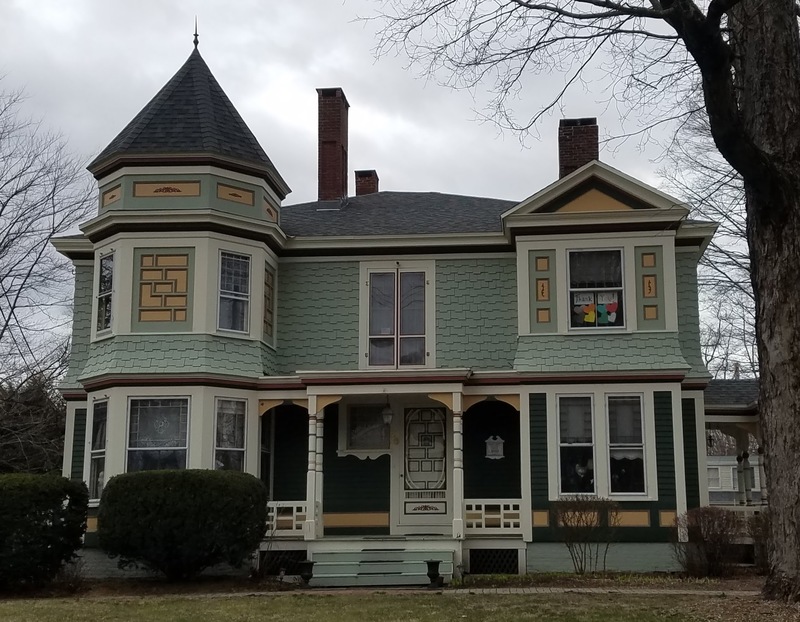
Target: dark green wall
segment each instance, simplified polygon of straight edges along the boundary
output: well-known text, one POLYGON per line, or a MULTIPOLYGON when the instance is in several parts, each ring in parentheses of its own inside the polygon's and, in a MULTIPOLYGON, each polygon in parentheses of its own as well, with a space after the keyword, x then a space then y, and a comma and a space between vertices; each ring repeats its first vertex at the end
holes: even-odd
POLYGON ((86 427, 87 409, 76 409, 72 445, 71 475, 71 479, 78 481, 83 481, 83 468, 85 452, 86 427))
POLYGON ((531 496, 533 509, 549 509, 548 492, 547 419, 547 405, 546 394, 542 393, 530 394, 530 437, 531 459, 531 496))
POLYGON ((511 405, 498 401, 483 401, 470 408, 463 416, 464 495, 466 499, 496 499, 521 497, 520 440, 519 413, 511 405), (486 459, 486 438, 497 436, 504 440, 503 449, 505 456, 501 459, 486 459))
POLYGON ((687 502, 687 509, 695 508, 700 506, 700 488, 699 479, 696 417, 695 402, 694 398, 682 398, 682 414, 686 486, 687 502))
POLYGON ((658 480, 658 492, 660 505, 665 508, 676 508, 676 490, 672 409, 672 393, 668 391, 654 392, 654 407, 656 442, 656 456, 658 480))
POLYGON ((299 406, 289 405, 283 405, 276 408, 272 413, 275 419, 274 438, 274 447, 273 500, 280 501, 300 501, 306 499, 306 488, 308 461, 308 420, 307 411, 299 406))

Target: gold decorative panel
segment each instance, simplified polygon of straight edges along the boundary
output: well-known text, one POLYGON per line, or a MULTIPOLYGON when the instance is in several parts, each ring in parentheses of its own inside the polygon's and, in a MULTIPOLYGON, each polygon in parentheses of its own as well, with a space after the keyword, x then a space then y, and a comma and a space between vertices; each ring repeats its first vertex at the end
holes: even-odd
POLYGON ((650 527, 650 514, 649 510, 623 510, 616 513, 616 526, 625 527, 650 527))
POLYGON ((656 257, 655 253, 643 253, 641 261, 642 261, 642 267, 651 268, 656 266, 656 257))
POLYGON ((102 196, 102 207, 106 207, 111 204, 117 201, 121 198, 122 191, 120 185, 115 186, 115 187, 104 192, 102 196))
POLYGON ((272 222, 278 222, 278 213, 265 199, 264 204, 264 212, 267 219, 272 222))
POLYGON ((653 298, 657 297, 657 277, 654 275, 644 275, 643 278, 643 296, 646 298, 653 298))
POLYGON ((654 320, 658 319, 658 306, 654 305, 645 305, 643 308, 644 320, 654 320))
POLYGON ((140 322, 182 322, 188 319, 188 284, 189 256, 185 254, 142 254, 139 268, 140 284, 138 318, 140 322))
POLYGON ((163 197, 186 196, 200 196, 200 181, 179 181, 177 182, 135 182, 133 192, 134 197, 163 197))
POLYGON ((219 183, 217 186, 217 198, 236 202, 251 206, 254 206, 254 194, 252 191, 219 183))
POLYGON ((549 527, 549 512, 545 510, 532 510, 532 527, 549 527))
POLYGON ((676 522, 677 516, 677 512, 670 510, 661 510, 659 513, 659 525, 662 527, 674 527, 676 522))
POLYGON ((550 283, 549 279, 545 278, 536 279, 536 297, 537 301, 550 301, 550 283))
POLYGON ((549 257, 536 257, 535 263, 536 267, 536 271, 540 271, 544 272, 549 270, 549 257))
POLYGON ((551 319, 550 310, 546 308, 544 309, 537 309, 537 322, 542 323, 549 323, 551 319))

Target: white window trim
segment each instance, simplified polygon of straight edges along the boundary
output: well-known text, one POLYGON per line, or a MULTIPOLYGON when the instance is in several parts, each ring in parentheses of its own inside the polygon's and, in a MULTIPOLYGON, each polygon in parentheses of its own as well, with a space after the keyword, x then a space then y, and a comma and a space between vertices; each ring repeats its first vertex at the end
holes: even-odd
POLYGON ((606 461, 606 473, 609 497, 615 499, 635 499, 646 498, 650 495, 648 491, 649 485, 648 468, 647 427, 647 418, 645 412, 645 398, 643 394, 639 393, 610 392, 605 394, 605 418, 606 432, 605 439, 607 454, 606 461), (640 401, 640 412, 642 428, 642 441, 643 463, 644 472, 643 476, 644 482, 644 490, 640 492, 611 492, 611 458, 610 417, 609 398, 615 398, 617 397, 638 397, 640 401))
MULTIPOLYGON (((556 395, 556 423, 557 445, 556 467, 557 489, 559 497, 586 496, 598 496, 597 441, 597 433, 595 421, 595 397, 593 393, 560 393, 556 395), (561 450, 562 446, 571 446, 570 444, 562 445, 561 436, 561 419, 560 402, 561 398, 587 398, 587 396, 590 400, 592 435, 592 458, 594 482, 593 483, 594 491, 581 493, 562 492, 561 469, 561 450)), ((580 444, 580 446, 586 446, 586 444, 580 444)))
POLYGON ((220 249, 218 254, 217 269, 217 320, 216 325, 218 331, 229 334, 242 335, 250 335, 251 323, 253 284, 253 257, 251 254, 225 249, 220 249), (228 294, 223 297, 238 300, 244 300, 247 302, 244 321, 245 326, 244 330, 239 330, 220 327, 221 313, 221 304, 223 296, 222 285, 222 259, 224 254, 248 259, 248 292, 246 297, 239 294, 228 294))
POLYGON ((401 260, 399 261, 383 261, 361 262, 360 266, 359 283, 359 369, 383 370, 436 368, 436 362, 436 303, 435 260, 401 260), (391 272, 402 271, 423 272, 425 276, 425 322, 426 362, 422 365, 397 365, 383 366, 369 365, 369 275, 374 272, 391 272))
POLYGON ((238 452, 242 452, 242 472, 247 472, 247 466, 246 462, 247 458, 248 424, 248 400, 243 398, 239 398, 220 396, 216 396, 214 403, 214 426, 213 430, 214 436, 214 449, 213 456, 214 466, 216 469, 216 461, 217 451, 238 452), (221 401, 228 401, 244 403, 244 417, 243 446, 240 448, 220 448, 217 444, 217 435, 219 419, 219 406, 221 401))
MULTIPOLYGON (((351 407, 375 407, 382 410, 386 404, 376 401, 372 402, 362 402, 347 404, 342 404, 339 409, 338 426, 338 439, 337 456, 341 457, 346 456, 354 456, 362 460, 368 459, 373 460, 381 456, 391 454, 391 438, 386 448, 376 449, 352 449, 348 447, 348 434, 350 414, 351 407)), ((398 411, 393 407, 394 417, 398 417, 398 411)), ((389 425, 389 433, 391 436, 391 425, 389 425)))
POLYGON ((117 281, 117 263, 114 250, 113 249, 108 252, 99 255, 96 264, 96 278, 94 303, 95 315, 94 313, 93 331, 96 336, 106 337, 112 334, 113 330, 115 315, 114 310, 115 292, 115 288, 117 281), (111 257, 112 264, 111 281, 111 289, 107 292, 100 292, 101 276, 101 269, 102 261, 111 257), (110 307, 111 311, 108 326, 103 328, 99 328, 100 314, 100 301, 101 297, 106 297, 110 298, 110 307))
MULTIPOLYGON (((564 268, 566 276, 565 284, 566 290, 565 308, 567 332, 573 332, 618 331, 628 331, 628 299, 626 294, 628 290, 626 279, 626 257, 625 248, 620 246, 610 246, 606 247, 584 248, 567 248, 564 258, 564 268), (572 299, 571 294, 573 290, 570 285, 570 264, 569 259, 571 253, 596 252, 602 251, 615 251, 620 252, 621 288, 604 288, 589 290, 593 292, 602 291, 621 291, 621 296, 623 303, 622 325, 614 326, 599 326, 575 327, 571 326, 572 299)), ((634 306, 635 304, 635 291, 634 293, 634 306)))
POLYGON ((139 400, 185 400, 187 403, 187 419, 186 442, 185 447, 175 447, 169 449, 185 449, 186 453, 186 461, 184 469, 190 469, 190 444, 192 431, 191 427, 192 423, 192 401, 190 395, 133 395, 127 397, 125 425, 125 442, 124 467, 123 472, 128 472, 128 453, 131 449, 140 450, 143 448, 130 448, 130 422, 132 401, 139 400))

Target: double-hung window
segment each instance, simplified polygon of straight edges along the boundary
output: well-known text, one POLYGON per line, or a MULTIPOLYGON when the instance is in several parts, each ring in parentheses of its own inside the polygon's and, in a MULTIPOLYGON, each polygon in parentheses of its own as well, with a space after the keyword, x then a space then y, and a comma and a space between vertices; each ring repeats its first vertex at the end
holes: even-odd
POLYGON ((709 489, 715 489, 717 490, 721 488, 720 467, 707 467, 707 471, 708 485, 709 489))
POLYGON ((113 253, 100 258, 99 265, 99 281, 97 303, 97 317, 96 328, 97 332, 107 330, 111 328, 112 314, 113 271, 114 265, 114 258, 113 253))
POLYGON ((249 328, 250 274, 250 256, 236 254, 222 251, 220 259, 219 317, 219 329, 240 332, 248 332, 249 328))
POLYGON ((246 401, 230 399, 216 399, 216 431, 215 468, 219 469, 244 471, 246 401))
POLYGON ((263 313, 263 336, 265 341, 272 342, 274 338, 275 295, 275 272, 269 263, 265 263, 265 267, 263 313))
POLYGON ((641 396, 607 396, 610 489, 611 494, 624 493, 646 493, 642 405, 641 396))
POLYGON ((590 328, 625 327, 624 318, 623 257, 622 250, 590 250, 569 252, 569 290, 570 328, 590 328))
POLYGON ((127 472, 162 469, 184 469, 187 465, 189 398, 130 399, 127 472))
POLYGON ((426 275, 424 271, 409 269, 396 269, 385 271, 369 271, 368 276, 368 366, 396 367, 401 366, 426 366, 428 353, 426 333, 429 329, 426 325, 426 275))
POLYGON ((594 440, 592 398, 588 396, 558 396, 559 436, 560 492, 564 494, 595 493, 594 455, 594 440))
POLYGON ((94 403, 92 414, 92 431, 90 453, 89 499, 100 499, 104 487, 105 471, 106 432, 108 401, 103 401, 94 403))

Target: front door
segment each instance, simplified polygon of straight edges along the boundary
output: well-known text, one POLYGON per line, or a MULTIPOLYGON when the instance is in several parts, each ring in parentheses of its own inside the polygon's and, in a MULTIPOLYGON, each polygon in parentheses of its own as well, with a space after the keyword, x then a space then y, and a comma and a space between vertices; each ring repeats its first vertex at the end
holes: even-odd
POLYGON ((432 527, 431 532, 446 532, 436 527, 450 525, 450 504, 448 492, 448 468, 447 417, 445 408, 429 407, 405 409, 403 439, 404 447, 400 478, 402 482, 399 512, 399 521, 401 526, 432 527))

